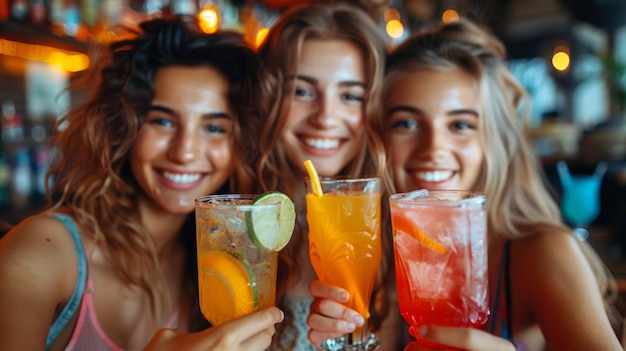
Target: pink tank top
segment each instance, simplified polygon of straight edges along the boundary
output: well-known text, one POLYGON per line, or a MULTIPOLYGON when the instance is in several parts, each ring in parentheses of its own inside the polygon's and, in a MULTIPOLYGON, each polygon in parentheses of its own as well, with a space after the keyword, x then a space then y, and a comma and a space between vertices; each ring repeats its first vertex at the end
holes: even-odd
MULTIPOLYGON (((87 350, 100 351, 126 351, 114 343, 106 334, 99 323, 95 310, 93 299, 92 280, 88 276, 87 284, 80 306, 77 323, 75 327, 70 341, 64 350, 67 351, 83 351, 87 350)), ((162 327, 165 328, 181 328, 180 313, 180 309, 177 309, 162 327)))
MULTIPOLYGON (((78 319, 70 340, 64 350, 69 351, 124 351, 124 349, 115 344, 106 334, 99 323, 96 313, 93 300, 93 284, 89 275, 87 261, 78 230, 74 223, 73 219, 69 216, 55 213, 51 215, 61 221, 66 227, 74 243, 78 258, 78 280, 72 297, 59 316, 54 322, 50 329, 46 344, 46 350, 50 347, 74 315, 78 312, 78 319)), ((179 328, 185 331, 190 330, 178 307, 162 327, 164 328, 179 328)))

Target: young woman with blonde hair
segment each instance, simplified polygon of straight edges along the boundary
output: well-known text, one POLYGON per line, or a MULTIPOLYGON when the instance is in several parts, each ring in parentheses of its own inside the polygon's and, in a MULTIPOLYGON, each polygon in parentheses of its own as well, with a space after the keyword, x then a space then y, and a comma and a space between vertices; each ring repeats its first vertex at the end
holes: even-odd
MULTIPOLYGON (((274 345, 275 349, 313 350, 315 346, 308 342, 306 321, 311 301, 309 284, 316 279, 308 257, 304 180, 307 175, 303 162, 310 158, 321 176, 378 176, 389 187, 384 147, 379 132, 383 125, 380 107, 380 101, 386 45, 374 21, 359 8, 344 4, 309 4, 288 9, 271 29, 259 51, 261 58, 274 80, 274 92, 268 100, 274 105, 264 122, 259 138, 261 145, 257 173, 263 190, 277 189, 287 194, 294 200, 298 214, 297 228, 289 244, 279 255, 278 292, 279 305, 285 312, 285 322, 281 324, 274 345)), ((369 324, 377 331, 390 306, 388 302, 389 274, 385 274, 393 262, 383 260, 373 296, 372 317, 369 324)), ((385 257, 390 261, 391 237, 383 235, 385 257)), ((362 317, 354 313, 348 327, 352 328, 363 323, 362 317)), ((393 349, 393 338, 387 337, 384 341, 393 349)))

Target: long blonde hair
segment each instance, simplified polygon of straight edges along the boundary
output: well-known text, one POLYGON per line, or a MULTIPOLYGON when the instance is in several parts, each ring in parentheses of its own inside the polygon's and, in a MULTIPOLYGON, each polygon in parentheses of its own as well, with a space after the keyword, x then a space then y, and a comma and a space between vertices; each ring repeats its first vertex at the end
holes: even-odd
MULTIPOLYGON (((443 24, 435 28, 416 34, 401 45, 388 56, 385 83, 385 91, 406 73, 421 69, 437 70, 459 68, 479 81, 482 110, 479 129, 485 157, 476 190, 484 191, 487 197, 488 233, 507 239, 522 238, 540 232, 572 232, 562 221, 560 210, 539 162, 525 131, 527 114, 530 104, 528 95, 509 70, 504 59, 506 51, 504 45, 487 30, 472 22, 464 20, 457 23, 443 24)), ((586 243, 581 243, 583 251, 594 271, 608 310, 614 298, 616 287, 610 274, 595 251, 586 243)))
MULTIPOLYGON (((298 69, 297 64, 305 41, 312 38, 320 39, 346 39, 356 44, 362 50, 366 72, 366 93, 364 110, 366 135, 361 150, 338 174, 345 176, 377 176, 383 179, 386 194, 391 185, 383 143, 380 134, 383 124, 380 103, 386 45, 374 21, 362 10, 348 4, 309 4, 292 8, 286 11, 272 28, 259 52, 262 60, 273 78, 274 92, 267 100, 273 103, 264 121, 259 138, 260 144, 259 150, 260 156, 256 169, 262 191, 279 189, 293 198, 297 207, 302 212, 304 205, 304 181, 295 171, 296 167, 288 161, 280 138, 285 122, 280 117, 281 103, 293 93, 285 88, 287 78, 295 75, 298 69)), ((306 233, 302 226, 298 226, 287 248, 281 252, 277 287, 279 300, 284 297, 286 291, 299 279, 301 270, 300 256, 306 233)), ((286 312, 286 320, 282 324, 277 335, 278 340, 286 329, 293 329, 293 318, 287 306, 281 306, 286 312)), ((385 257, 391 257, 391 238, 384 235, 385 257)), ((383 271, 394 263, 384 262, 383 271)), ((373 324, 376 328, 379 318, 374 318, 373 324)), ((277 348, 288 347, 279 342, 277 348)))

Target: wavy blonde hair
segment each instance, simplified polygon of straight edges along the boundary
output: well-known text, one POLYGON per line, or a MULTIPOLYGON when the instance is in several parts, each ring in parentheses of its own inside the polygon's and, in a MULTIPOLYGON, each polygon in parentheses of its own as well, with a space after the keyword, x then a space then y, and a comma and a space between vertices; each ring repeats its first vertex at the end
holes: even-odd
MULTIPOLYGON (((362 9, 346 4, 309 4, 292 8, 286 11, 272 28, 259 51, 261 58, 273 79, 271 83, 274 87, 268 100, 273 103, 264 121, 259 138, 260 144, 259 150, 260 156, 256 169, 262 191, 278 189, 293 198, 299 211, 304 210, 304 180, 295 172, 296 167, 289 162, 280 139, 286 121, 280 118, 281 102, 293 93, 285 85, 288 78, 296 75, 298 69, 297 65, 305 41, 311 39, 345 39, 354 43, 362 50, 366 72, 366 93, 364 110, 366 135, 361 150, 338 174, 343 176, 360 177, 365 175, 380 177, 383 181, 384 199, 392 187, 383 144, 380 133, 383 126, 380 101, 386 45, 374 21, 362 9)), ((298 226, 286 250, 281 251, 277 285, 279 302, 284 296, 286 292, 300 277, 301 266, 300 257, 305 234, 303 226, 298 226)), ((280 306, 285 310, 286 319, 281 325, 274 340, 281 340, 281 335, 287 330, 295 334, 292 312, 281 301, 280 306)), ((386 304, 378 312, 373 310, 372 326, 379 329, 381 319, 386 315, 386 304)), ((383 234, 384 257, 392 260, 391 236, 383 234)), ((375 288, 375 293, 385 291, 380 288, 389 282, 381 279, 375 288)), ((391 261, 382 263, 382 272, 386 272, 394 263, 391 261)), ((274 342, 277 348, 290 348, 280 342, 274 342)), ((381 273, 386 279, 390 275, 381 273)), ((387 203, 383 200, 383 206, 387 203)))
MULTIPOLYGON (((228 183, 220 191, 239 190, 246 192, 251 189, 254 175, 249 163, 256 157, 252 131, 258 128, 255 102, 259 99, 261 74, 259 61, 253 50, 246 46, 240 34, 224 32, 208 35, 201 32, 192 17, 177 17, 168 19, 156 19, 142 23, 138 29, 126 29, 132 37, 110 44, 96 64, 90 82, 96 84, 92 95, 86 102, 64 116, 60 122, 68 127, 53 136, 52 141, 61 156, 47 176, 54 184, 48 191, 49 207, 69 209, 78 224, 101 248, 123 282, 140 287, 149 293, 155 318, 162 318, 165 292, 163 279, 153 239, 142 224, 137 204, 142 191, 135 181, 129 166, 129 154, 146 111, 154 96, 153 80, 159 69, 173 65, 196 67, 210 66, 223 74, 230 84, 229 103, 234 112, 236 121, 233 134, 235 169, 228 183)), ((197 279, 195 259, 195 224, 191 213, 179 234, 187 249, 185 275, 186 289, 192 294, 197 293, 197 279)))
MULTIPOLYGON (((480 137, 485 156, 476 189, 485 192, 487 200, 488 233, 507 239, 523 238, 539 232, 572 232, 563 222, 559 208, 538 159, 526 134, 527 119, 530 103, 528 94, 511 73, 505 62, 506 51, 503 43, 485 29, 470 21, 464 20, 457 23, 443 24, 416 34, 393 51, 388 57, 386 65, 385 91, 405 74, 421 69, 442 70, 458 68, 472 76, 479 84, 482 108, 479 129, 480 137)), ((581 247, 595 273, 600 288, 605 297, 605 305, 609 311, 616 293, 616 284, 595 251, 585 241, 581 247)), ((609 314, 615 323, 614 313, 609 314)))

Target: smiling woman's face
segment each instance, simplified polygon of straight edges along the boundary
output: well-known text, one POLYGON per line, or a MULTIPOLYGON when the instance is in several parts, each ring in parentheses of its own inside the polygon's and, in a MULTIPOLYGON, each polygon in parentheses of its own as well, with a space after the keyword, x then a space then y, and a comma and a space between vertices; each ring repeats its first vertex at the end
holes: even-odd
POLYGON ((193 211, 195 198, 215 192, 224 184, 233 169, 233 129, 236 122, 227 100, 229 85, 224 76, 214 69, 207 67, 193 67, 172 66, 159 69, 155 77, 154 85, 155 96, 139 130, 130 155, 130 166, 136 181, 152 204, 170 213, 189 213, 193 211))
POLYGON ((281 116, 286 122, 281 133, 281 140, 288 159, 300 172, 306 174, 303 162, 310 158, 321 176, 334 176, 353 159, 361 147, 365 131, 363 118, 365 93, 365 82, 363 55, 356 45, 346 40, 326 40, 308 39, 304 45, 296 76, 289 79, 286 88, 290 94, 284 99, 281 109, 281 116))
POLYGON ((405 75, 388 89, 385 96, 386 144, 390 152, 396 188, 400 192, 406 192, 416 189, 445 190, 465 190, 474 189, 481 171, 484 155, 479 130, 479 119, 482 117, 478 84, 470 75, 458 69, 438 70, 421 69, 405 75))

